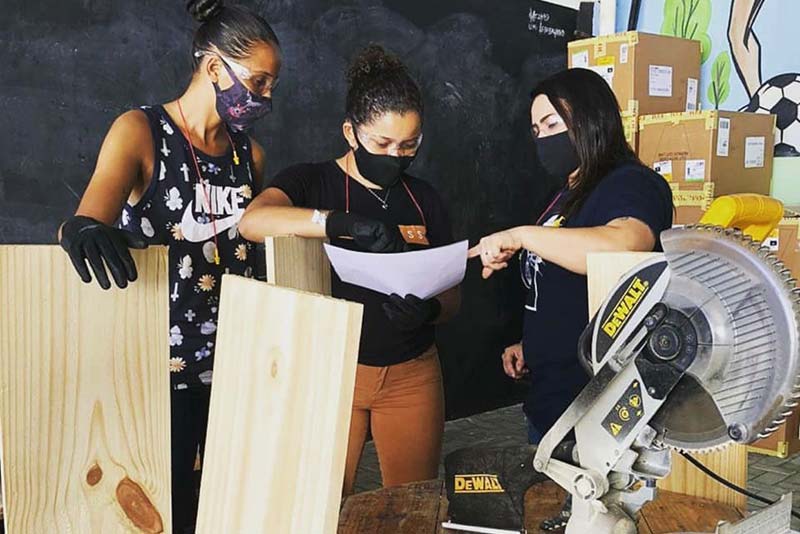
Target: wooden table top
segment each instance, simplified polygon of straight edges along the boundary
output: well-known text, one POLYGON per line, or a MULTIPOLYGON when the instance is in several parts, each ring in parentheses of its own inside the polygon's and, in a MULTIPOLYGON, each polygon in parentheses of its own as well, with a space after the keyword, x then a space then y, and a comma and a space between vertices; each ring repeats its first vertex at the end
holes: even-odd
MULTIPOLYGON (((346 499, 340 514, 338 534, 447 534, 452 531, 442 529, 441 524, 447 517, 447 500, 443 481, 434 480, 357 494, 346 499)), ((656 500, 646 505, 640 515, 639 526, 640 534, 665 534, 675 532, 713 532, 719 521, 735 521, 744 517, 741 511, 726 505, 661 490, 656 500)), ((538 526, 542 520, 555 516, 560 509, 566 493, 554 483, 548 481, 530 489, 526 496, 526 509, 525 526, 531 534, 540 532, 538 526)))

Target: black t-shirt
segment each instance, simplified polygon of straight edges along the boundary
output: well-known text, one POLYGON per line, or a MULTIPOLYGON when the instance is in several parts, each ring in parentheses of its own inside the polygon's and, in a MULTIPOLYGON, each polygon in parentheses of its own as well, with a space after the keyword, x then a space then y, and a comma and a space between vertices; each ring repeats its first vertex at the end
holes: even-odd
MULTIPOLYGON (((534 426, 542 433, 546 433, 588 381, 589 377, 578 360, 577 351, 578 340, 589 320, 587 278, 552 263, 546 262, 534 254, 523 251, 521 261, 522 280, 529 289, 525 309, 523 337, 523 347, 526 363, 530 370, 532 385, 525 402, 525 411, 534 426)), ((576 228, 602 226, 615 219, 629 217, 637 219, 648 225, 656 236, 655 251, 661 251, 659 234, 672 226, 672 200, 670 188, 662 177, 644 166, 634 163, 626 163, 613 170, 597 185, 579 210, 567 219, 561 217, 560 212, 569 194, 568 190, 559 192, 560 197, 542 216, 542 225, 576 228)))
MULTIPOLYGON (((349 194, 350 212, 392 225, 426 225, 428 242, 434 247, 450 244, 453 240, 447 211, 439 195, 431 185, 424 181, 405 175, 403 181, 412 194, 407 191, 402 182, 387 190, 374 191, 382 198, 388 193, 387 209, 362 185, 353 179, 349 179, 349 194)), ((404 362, 419 356, 434 343, 434 327, 429 324, 415 331, 405 332, 398 330, 385 315, 382 306, 387 300, 387 296, 371 290, 343 282, 336 273, 332 271, 332 296, 364 304, 364 309, 359 358, 359 363, 372 366, 386 366, 404 362)), ((347 202, 346 175, 334 160, 322 163, 302 164, 290 167, 277 174, 270 186, 282 190, 296 207, 345 211, 347 202)), ((352 240, 332 239, 330 244, 350 250, 358 250, 352 240)))

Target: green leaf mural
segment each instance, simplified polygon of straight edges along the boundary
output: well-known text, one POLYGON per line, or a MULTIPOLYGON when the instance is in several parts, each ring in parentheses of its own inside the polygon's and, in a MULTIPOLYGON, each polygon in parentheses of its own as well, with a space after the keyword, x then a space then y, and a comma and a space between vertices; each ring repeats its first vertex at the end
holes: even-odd
POLYGON ((713 64, 711 74, 711 82, 708 88, 708 98, 710 102, 714 103, 715 109, 719 109, 720 105, 728 98, 730 91, 731 60, 728 52, 724 51, 717 56, 713 64))
POLYGON ((664 0, 664 19, 662 24, 661 33, 665 35, 697 40, 701 42, 701 60, 703 64, 709 58, 712 46, 711 39, 707 32, 711 18, 711 0, 664 0))

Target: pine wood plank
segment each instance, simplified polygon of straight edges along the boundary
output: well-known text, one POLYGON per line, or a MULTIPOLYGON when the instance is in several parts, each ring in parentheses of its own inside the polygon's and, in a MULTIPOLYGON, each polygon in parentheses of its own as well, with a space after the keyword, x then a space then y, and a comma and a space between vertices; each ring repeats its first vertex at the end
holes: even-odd
POLYGON ((320 239, 311 239, 293 236, 267 237, 265 242, 267 273, 267 281, 276 285, 324 295, 331 295, 331 283, 330 264, 323 248, 324 241, 320 239))
MULTIPOLYGON (((621 277, 639 263, 656 255, 651 253, 596 253, 587 255, 587 279, 589 294, 589 306, 590 316, 594 315, 606 297, 616 285, 621 277)), ((720 485, 698 470, 677 453, 672 453, 672 471, 668 477, 658 482, 658 487, 662 489, 693 496, 708 498, 718 502, 740 507, 746 507, 746 497, 720 485)), ((742 487, 746 484, 747 474, 747 456, 746 447, 741 445, 731 445, 722 451, 694 456, 712 470, 734 483, 742 487)))
MULTIPOLYGON (((449 534, 454 531, 441 528, 441 522, 445 520, 447 503, 443 482, 434 480, 358 494, 348 497, 343 506, 339 521, 339 534, 387 533, 398 534, 436 533, 449 534)), ((656 500, 646 504, 641 511, 638 523, 639 534, 664 534, 676 532, 713 532, 718 521, 736 521, 744 517, 739 509, 706 499, 700 499, 666 491, 659 491, 656 500)), ((531 488, 525 495, 525 527, 531 534, 540 532, 539 525, 543 520, 553 517, 560 511, 566 492, 550 480, 531 488)))
POLYGON ((640 529, 640 534, 644 532, 642 527, 646 526, 654 534, 663 534, 677 532, 714 532, 716 526, 719 521, 734 522, 744 517, 741 511, 737 508, 707 499, 701 499, 668 491, 659 491, 657 498, 643 507, 639 523, 640 529))
POLYGON ((171 532, 168 345, 168 282, 166 249, 158 248, 134 252, 140 279, 124 290, 103 291, 95 284, 82 284, 65 253, 57 246, 0 246, 0 252, 0 378, 0 420, 2 424, 2 472, 6 530, 10 534, 154 534, 171 532))
POLYGON ((525 498, 525 512, 524 523, 529 532, 536 533, 540 532, 539 526, 542 521, 556 516, 560 511, 566 499, 567 492, 554 482, 548 480, 540 484, 536 484, 527 491, 525 498))
MULTIPOLYGON (((672 469, 670 475, 658 483, 658 488, 692 496, 701 497, 739 508, 745 509, 747 504, 747 498, 740 494, 721 485, 700 471, 679 454, 672 453, 672 469)), ((692 456, 716 473, 733 483, 741 487, 746 487, 748 467, 747 458, 747 447, 743 445, 731 445, 720 451, 704 454, 692 454, 692 456)))
POLYGON ((223 276, 213 387, 197 529, 198 534, 233 532, 252 534, 299 533, 334 533, 339 513, 363 306, 234 276, 223 276))
POLYGON ((589 300, 589 309, 590 319, 597 311, 605 299, 624 274, 642 262, 658 255, 654 253, 636 252, 625 252, 621 253, 592 253, 587 255, 587 281, 589 300))
POLYGON ((445 520, 446 504, 443 487, 443 481, 434 480, 351 495, 345 502, 340 515, 338 534, 390 533, 395 534, 434 534, 441 531, 441 522, 445 520))

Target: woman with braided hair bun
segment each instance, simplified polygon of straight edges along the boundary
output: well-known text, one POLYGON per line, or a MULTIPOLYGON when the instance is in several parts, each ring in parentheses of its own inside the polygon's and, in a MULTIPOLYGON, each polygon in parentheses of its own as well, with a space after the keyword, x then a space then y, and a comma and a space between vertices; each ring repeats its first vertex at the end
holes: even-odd
POLYGON ((198 451, 202 458, 207 424, 221 278, 225 272, 251 277, 254 266, 254 247, 237 230, 244 211, 260 187, 265 158, 262 147, 245 132, 270 111, 281 63, 280 47, 274 31, 262 17, 246 9, 224 5, 221 0, 189 0, 186 8, 199 24, 192 45, 193 76, 183 94, 168 103, 131 110, 117 117, 104 139, 93 174, 75 215, 62 224, 59 240, 83 281, 90 283, 93 276, 101 287, 108 289, 112 282, 123 289, 138 276, 128 248, 159 244, 169 246, 169 266, 172 492, 173 533, 193 533, 198 504, 194 468, 198 451))
MULTIPOLYGON (((401 61, 374 44, 361 52, 347 72, 348 87, 342 132, 349 149, 341 157, 324 162, 295 165, 280 172, 267 189, 251 204, 242 220, 241 231, 248 238, 257 241, 267 236, 287 234, 319 238, 328 237, 334 245, 348 249, 378 253, 389 253, 452 243, 448 214, 436 190, 430 184, 406 173, 421 144, 423 109, 421 92, 401 61)), ((437 477, 444 422, 444 407, 441 370, 434 338, 435 325, 448 320, 458 309, 460 296, 458 288, 426 300, 413 295, 385 295, 342 281, 334 271, 332 275, 332 295, 365 305, 344 482, 344 494, 351 494, 367 431, 372 431, 385 487, 437 477)))

